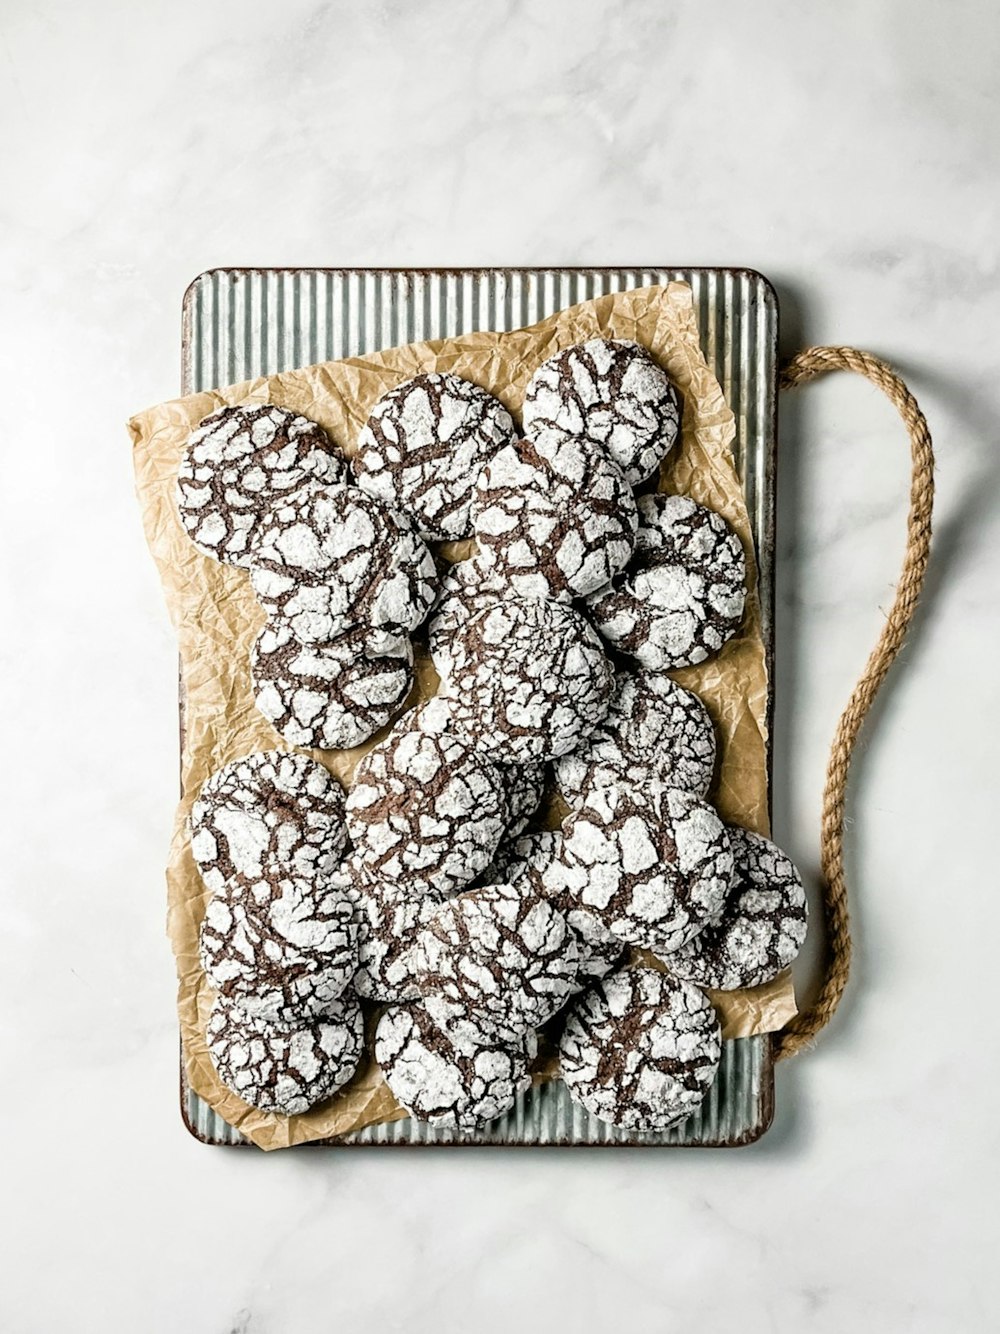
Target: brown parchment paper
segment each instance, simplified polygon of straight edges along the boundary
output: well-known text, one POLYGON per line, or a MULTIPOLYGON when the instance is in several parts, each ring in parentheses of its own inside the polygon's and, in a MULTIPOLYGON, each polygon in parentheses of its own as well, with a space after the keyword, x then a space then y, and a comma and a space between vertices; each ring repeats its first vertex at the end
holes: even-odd
MULTIPOLYGON (((167 402, 137 415, 129 423, 143 523, 179 642, 184 703, 182 790, 167 864, 168 932, 177 961, 179 1016, 188 1081, 213 1109, 260 1147, 273 1149, 350 1131, 404 1115, 372 1063, 332 1100, 300 1116, 282 1117, 253 1110, 218 1081, 203 1037, 212 997, 198 963, 198 931, 208 898, 191 855, 186 817, 202 784, 219 766, 255 750, 288 747, 253 706, 248 651, 264 620, 245 570, 217 563, 197 552, 180 526, 174 502, 175 477, 186 437, 202 418, 222 405, 271 401, 319 422, 348 455, 375 401, 385 390, 423 370, 451 371, 495 393, 518 418, 526 383, 539 362, 566 346, 600 335, 634 339, 647 347, 667 369, 683 394, 682 436, 661 471, 660 489, 683 492, 723 514, 743 539, 751 575, 747 612, 741 633, 711 662, 673 674, 703 698, 716 724, 721 762, 712 799, 725 819, 767 834, 765 730, 767 685, 750 525, 731 450, 735 432, 733 416, 700 350, 690 287, 681 283, 602 296, 561 312, 529 328, 506 333, 483 332, 389 349, 369 356, 316 365, 167 402)), ((766 986, 745 992, 713 994, 727 1038, 777 1030, 796 1012, 789 973, 766 986)), ((349 752, 312 752, 347 786, 359 757, 380 737, 349 752)), ((438 677, 417 644, 417 675, 409 707, 436 693, 438 677)), ((471 543, 454 543, 440 548, 452 560, 468 554, 471 543)), ((560 816, 558 797, 549 804, 552 821, 560 816)))

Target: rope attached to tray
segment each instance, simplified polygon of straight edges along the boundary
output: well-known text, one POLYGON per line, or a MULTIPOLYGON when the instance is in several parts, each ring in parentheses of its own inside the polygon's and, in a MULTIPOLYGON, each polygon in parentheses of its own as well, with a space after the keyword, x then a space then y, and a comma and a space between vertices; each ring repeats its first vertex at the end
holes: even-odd
POLYGON ((918 604, 929 558, 934 487, 934 453, 925 417, 903 381, 888 365, 873 355, 848 347, 812 347, 797 354, 782 368, 779 384, 784 390, 796 387, 830 371, 849 370, 863 376, 883 391, 896 407, 909 433, 911 448, 911 482, 905 558, 895 596, 884 627, 837 726, 828 761, 821 822, 821 884, 826 934, 822 986, 814 1003, 789 1023, 773 1040, 776 1059, 791 1056, 808 1047, 832 1017, 842 997, 850 971, 851 939, 843 856, 846 786, 851 758, 862 725, 901 646, 918 604))

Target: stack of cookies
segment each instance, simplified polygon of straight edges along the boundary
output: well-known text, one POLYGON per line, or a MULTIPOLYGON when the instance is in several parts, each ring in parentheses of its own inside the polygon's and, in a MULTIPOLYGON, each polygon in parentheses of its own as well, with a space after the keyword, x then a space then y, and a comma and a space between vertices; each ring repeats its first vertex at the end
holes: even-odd
POLYGON ((201 551, 246 567, 269 620, 252 653, 257 705, 290 744, 323 750, 358 744, 398 720, 358 765, 338 825, 307 868, 291 867, 313 817, 304 799, 241 798, 278 821, 273 848, 249 890, 219 850, 217 810, 211 847, 202 832, 230 776, 215 774, 194 809, 192 846, 213 898, 202 933, 202 964, 218 994, 208 1047, 222 1079, 253 1105, 286 1112, 331 1094, 350 1074, 344 1053, 324 1058, 320 1027, 352 1032, 358 997, 379 1007, 373 1053, 399 1102, 417 1118, 474 1130, 508 1110, 529 1082, 539 1027, 550 1025, 570 1093, 599 1118, 634 1131, 660 1131, 691 1114, 712 1082, 721 1050, 718 1020, 705 990, 759 985, 789 964, 805 935, 805 900, 795 868, 766 838, 725 825, 707 799, 715 771, 715 736, 705 705, 668 674, 719 652, 742 624, 746 571, 742 543, 723 518, 685 496, 640 492, 679 437, 681 399, 664 370, 637 343, 599 339, 561 351, 537 368, 525 394, 520 435, 508 411, 486 391, 451 374, 416 375, 377 402, 348 466, 316 425, 269 406, 223 409, 193 435, 178 483, 181 520, 201 551), (400 718, 409 689, 413 633, 423 636, 442 682, 436 698, 400 718), (439 574, 431 546, 474 536, 476 554, 439 574), (556 787, 571 810, 559 830, 539 827, 545 788, 556 787), (282 1079, 294 1094, 278 1106, 272 1091, 282 1079))

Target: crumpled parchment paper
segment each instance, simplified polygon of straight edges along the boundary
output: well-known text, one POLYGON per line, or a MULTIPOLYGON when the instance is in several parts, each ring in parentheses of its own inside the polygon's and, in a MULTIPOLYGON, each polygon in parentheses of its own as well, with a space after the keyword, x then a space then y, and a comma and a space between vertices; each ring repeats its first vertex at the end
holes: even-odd
MULTIPOLYGON (((564 347, 597 336, 636 339, 667 368, 683 394, 682 436, 662 469, 659 489, 683 492, 723 514, 740 535, 747 551, 751 586, 743 629, 716 659, 673 675, 703 698, 716 724, 721 762, 712 799, 725 820, 768 833, 765 741, 767 682, 749 519, 731 453, 735 420, 700 350, 690 288, 680 283, 600 296, 527 328, 505 333, 485 332, 392 348, 372 355, 312 366, 163 403, 129 421, 143 524, 179 641, 183 702, 182 789, 167 866, 168 932, 175 953, 179 978, 178 1007, 188 1081, 216 1112, 260 1147, 271 1149, 340 1134, 403 1115, 372 1061, 336 1097, 303 1115, 285 1117, 254 1111, 218 1081, 203 1039, 212 996, 198 963, 198 931, 208 898, 191 855, 186 817, 206 777, 230 760, 259 749, 288 748, 253 706, 248 661, 250 647, 264 621, 245 570, 217 563, 196 551, 181 528, 174 502, 175 476, 187 436, 203 417, 223 405, 268 401, 303 414, 321 424, 348 455, 375 401, 385 390, 421 371, 451 371, 490 390, 518 417, 527 381, 539 362, 564 347)), ((727 1038, 777 1030, 796 1013, 789 973, 762 988, 714 995, 727 1038)), ((356 762, 378 738, 351 751, 313 753, 348 786, 356 762)), ((411 707, 435 693, 438 677, 420 645, 411 707)), ((470 553, 471 543, 451 543, 439 548, 452 560, 470 553)), ((550 820, 559 819, 559 799, 549 803, 550 820)))

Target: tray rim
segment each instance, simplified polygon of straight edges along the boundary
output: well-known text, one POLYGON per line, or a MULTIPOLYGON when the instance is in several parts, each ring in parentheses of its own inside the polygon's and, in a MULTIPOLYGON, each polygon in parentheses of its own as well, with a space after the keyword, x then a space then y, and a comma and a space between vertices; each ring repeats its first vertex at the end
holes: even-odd
MULTIPOLYGON (((205 281, 222 276, 236 280, 247 276, 360 275, 423 277, 465 277, 519 274, 573 273, 603 275, 624 272, 694 272, 752 279, 762 285, 774 315, 769 341, 774 377, 769 424, 771 428, 765 456, 768 496, 760 542, 770 553, 766 580, 772 623, 764 644, 768 686, 765 714, 768 737, 766 760, 768 818, 772 819, 775 632, 774 603, 776 577, 775 546, 778 493, 777 448, 779 419, 777 386, 780 304, 776 288, 767 275, 752 266, 699 264, 689 265, 516 265, 422 266, 338 265, 322 266, 277 265, 212 265, 195 275, 186 286, 181 301, 181 394, 192 394, 193 312, 198 286, 205 281)), ((382 1149, 386 1148, 492 1150, 500 1148, 531 1150, 643 1149, 650 1150, 741 1148, 755 1143, 769 1131, 775 1116, 774 1034, 755 1035, 761 1040, 762 1072, 759 1121, 738 1137, 722 1140, 662 1144, 641 1138, 623 1141, 538 1143, 454 1141, 363 1143, 344 1137, 328 1137, 290 1146, 296 1148, 382 1149)), ((189 1116, 183 1042, 179 1035, 179 1103, 183 1126, 197 1142, 211 1148, 257 1149, 245 1136, 233 1143, 221 1142, 202 1134, 189 1116)), ((179 769, 182 762, 184 731, 184 706, 181 673, 178 662, 179 769)), ((759 589, 761 576, 759 550, 755 552, 759 589)))

